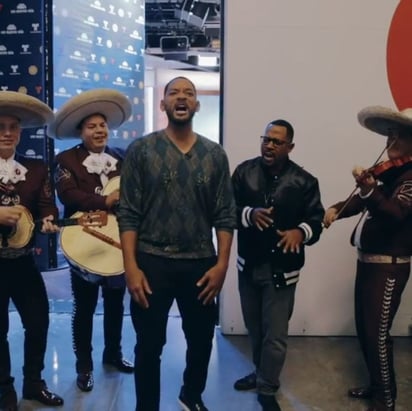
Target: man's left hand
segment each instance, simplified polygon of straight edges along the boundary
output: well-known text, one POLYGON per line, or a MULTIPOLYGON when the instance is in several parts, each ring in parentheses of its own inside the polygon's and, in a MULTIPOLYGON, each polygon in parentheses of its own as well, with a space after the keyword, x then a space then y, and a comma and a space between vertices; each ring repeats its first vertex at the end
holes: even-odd
POLYGON ((206 272, 200 280, 195 284, 199 287, 204 287, 197 298, 202 301, 204 305, 213 303, 215 299, 219 293, 223 285, 225 278, 227 269, 222 268, 217 265, 215 265, 206 272))
POLYGON ((288 252, 296 253, 300 253, 300 247, 304 239, 304 235, 301 229, 295 228, 297 229, 286 230, 284 231, 280 230, 276 230, 277 234, 281 237, 280 241, 277 244, 277 246, 282 248, 284 254, 288 252))
POLYGON ((55 233, 60 231, 60 228, 56 225, 53 222, 54 218, 53 215, 50 215, 42 219, 42 223, 41 232, 44 233, 55 233))
POLYGON ((360 189, 361 195, 365 195, 375 188, 377 184, 377 182, 372 173, 371 173, 367 170, 366 170, 361 167, 356 167, 352 170, 352 174, 356 181, 357 185, 360 189))

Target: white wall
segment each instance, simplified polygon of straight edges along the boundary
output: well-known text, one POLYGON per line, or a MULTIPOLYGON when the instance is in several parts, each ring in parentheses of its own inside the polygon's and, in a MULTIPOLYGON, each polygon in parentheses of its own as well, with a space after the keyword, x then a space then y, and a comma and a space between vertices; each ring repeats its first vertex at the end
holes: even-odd
MULTIPOLYGON (((378 104, 395 107, 389 90, 386 72, 386 39, 392 16, 399 1, 350 0, 342 1, 318 0, 263 0, 253 3, 249 0, 225 0, 224 65, 224 146, 228 153, 232 169, 241 161, 259 153, 259 137, 268 121, 284 117, 294 125, 296 146, 291 157, 319 178, 323 202, 325 207, 348 196, 355 187, 351 172, 354 165, 371 166, 384 147, 385 139, 364 129, 358 124, 356 115, 363 106, 378 104)), ((298 285, 295 309, 290 328, 291 335, 354 335, 353 306, 353 292, 356 252, 349 244, 349 236, 358 219, 353 218, 337 222, 324 232, 318 244, 307 249, 307 260, 298 285)), ((221 299, 221 314, 222 332, 232 334, 245 333, 237 291, 236 252, 234 244, 230 268, 221 299)), ((409 283, 393 328, 393 335, 408 335, 412 317, 412 287, 409 283)))

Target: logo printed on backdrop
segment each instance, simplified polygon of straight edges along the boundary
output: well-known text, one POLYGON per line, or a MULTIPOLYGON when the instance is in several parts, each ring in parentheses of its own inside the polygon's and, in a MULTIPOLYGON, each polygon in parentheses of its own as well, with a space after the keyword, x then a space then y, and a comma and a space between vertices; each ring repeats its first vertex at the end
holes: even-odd
POLYGON ((102 7, 101 2, 97 0, 92 4, 89 6, 92 8, 94 8, 98 10, 105 11, 106 11, 104 7, 102 7))
POLYGON ((40 24, 38 23, 32 23, 31 28, 32 26, 31 34, 41 34, 42 32, 40 30, 40 24))
MULTIPOLYGON (((1 40, 0 49, 3 71, 0 72, 0 90, 9 90, 25 92, 44 101, 43 88, 44 64, 42 50, 42 36, 32 36, 34 30, 37 34, 42 34, 43 1, 9 2, 13 5, 0 3, 0 10, 1 14, 0 25, 1 40)), ((34 138, 35 130, 23 130, 18 150, 25 153, 29 148, 34 157, 43 158, 45 154, 45 147, 44 140, 34 138)))
POLYGON ((25 3, 19 3, 15 9, 11 9, 10 13, 13 14, 31 13, 33 13, 36 11, 33 9, 28 9, 25 3))
POLYGON ((8 50, 6 46, 2 44, 0 44, 0 55, 14 55, 14 51, 12 50, 8 50))
MULTIPOLYGON (((137 32, 136 27, 136 21, 144 20, 144 0, 71 0, 69 8, 66 0, 54 0, 54 55, 54 105, 56 109, 66 102, 68 98, 84 90, 102 87, 110 87, 118 90, 127 95, 133 105, 133 119, 123 124, 121 130, 111 132, 110 138, 117 141, 112 144, 126 148, 133 138, 142 136, 144 129, 144 87, 136 87, 144 81, 144 73, 142 69, 144 63, 143 54, 139 54, 139 50, 144 50, 144 35, 138 34, 144 32, 144 27, 137 32)), ((56 149, 61 150, 73 146, 76 142, 72 140, 55 140, 56 149)))
POLYGON ((1 30, 0 29, 0 34, 12 35, 19 34, 24 34, 24 31, 21 29, 17 29, 17 26, 14 24, 8 24, 6 28, 1 30))
POLYGON ((21 45, 22 51, 21 50, 20 54, 31 54, 30 50, 29 52, 30 45, 28 44, 23 44, 21 45))

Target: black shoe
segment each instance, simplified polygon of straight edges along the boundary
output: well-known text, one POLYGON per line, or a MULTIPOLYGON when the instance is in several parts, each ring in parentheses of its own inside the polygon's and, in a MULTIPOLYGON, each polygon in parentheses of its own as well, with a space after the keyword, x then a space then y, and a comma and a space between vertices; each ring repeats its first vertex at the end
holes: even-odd
POLYGON ((365 411, 394 411, 395 409, 395 405, 394 405, 390 407, 386 407, 385 405, 377 403, 374 404, 365 411))
POLYGON ((249 374, 244 377, 237 380, 234 384, 234 389, 235 389, 239 391, 246 391, 255 390, 256 388, 256 374, 254 371, 253 373, 249 374))
POLYGON ((13 379, 11 378, 9 382, 1 384, 0 385, 0 411, 16 411, 18 410, 17 403, 17 394, 14 388, 13 383, 13 379))
POLYGON ((370 387, 356 387, 354 388, 350 388, 347 393, 349 397, 359 399, 371 399, 372 397, 372 391, 370 387))
POLYGON ((94 384, 93 373, 91 372, 88 372, 84 373, 78 373, 77 376, 76 383, 78 387, 81 391, 88 392, 90 392, 93 388, 94 384))
POLYGON ((389 407, 385 404, 379 401, 375 400, 373 400, 371 406, 365 411, 394 411, 395 409, 395 403, 396 402, 392 401, 392 405, 389 407))
POLYGON ((103 363, 104 365, 116 368, 119 372, 128 373, 133 373, 134 369, 134 367, 132 363, 126 359, 122 357, 116 358, 109 358, 103 357, 103 363))
POLYGON ((203 402, 200 395, 192 396, 189 395, 185 392, 184 387, 182 387, 178 398, 178 401, 181 406, 183 411, 208 411, 203 402))
POLYGON ((35 400, 45 405, 50 406, 63 406, 64 402, 63 398, 56 394, 48 390, 46 383, 42 380, 38 381, 25 381, 23 385, 23 398, 27 400, 35 400))
POLYGON ((262 411, 281 411, 281 409, 274 395, 268 395, 258 394, 257 398, 259 402, 262 407, 262 411))

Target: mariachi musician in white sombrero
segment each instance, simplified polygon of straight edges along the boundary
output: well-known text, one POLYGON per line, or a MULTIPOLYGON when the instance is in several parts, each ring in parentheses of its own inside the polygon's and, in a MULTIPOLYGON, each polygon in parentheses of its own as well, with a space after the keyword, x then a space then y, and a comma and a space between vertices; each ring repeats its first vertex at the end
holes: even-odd
MULTIPOLYGON (((112 180, 119 177, 124 154, 123 150, 108 147, 109 130, 118 128, 130 117, 132 110, 128 97, 116 90, 103 88, 85 91, 71 98, 55 113, 55 120, 47 129, 48 136, 58 139, 71 138, 79 138, 83 141, 74 147, 59 153, 56 157, 55 185, 58 196, 64 207, 65 218, 81 211, 102 210, 113 211, 118 203, 119 195, 118 187, 108 194, 104 194, 103 188, 112 180)), ((65 254, 70 265, 73 300, 72 328, 73 336, 73 346, 76 357, 77 386, 83 391, 91 391, 94 384, 93 376, 92 337, 93 318, 98 299, 99 289, 102 288, 104 315, 104 341, 103 364, 111 366, 121 372, 133 373, 133 364, 123 358, 121 347, 121 334, 123 321, 125 288, 124 275, 102 276, 88 268, 88 264, 80 262, 65 254)), ((91 236, 85 241, 80 241, 81 230, 70 242, 70 247, 77 247, 81 252, 95 241, 101 241, 91 236)), ((96 253, 92 248, 90 254, 96 253)))
POLYGON ((53 119, 53 112, 46 104, 34 97, 15 91, 0 91, 0 262, 0 410, 17 411, 18 403, 11 373, 11 359, 7 336, 9 328, 9 300, 13 302, 21 318, 24 329, 23 398, 38 401, 49 406, 63 406, 63 399, 49 390, 41 377, 46 349, 49 323, 49 304, 43 277, 35 263, 33 255, 34 242, 33 219, 40 219, 41 231, 53 233, 59 230, 53 223, 58 214, 51 188, 47 166, 42 160, 23 156, 16 151, 23 128, 41 128, 53 119))
POLYGON ((393 342, 390 335, 390 330, 410 274, 410 257, 412 253, 412 109, 406 109, 401 112, 378 106, 372 106, 361 110, 358 115, 360 124, 371 131, 387 137, 386 148, 388 160, 376 164, 369 169, 355 168, 353 173, 359 192, 346 201, 335 204, 326 211, 324 223, 326 227, 338 218, 343 218, 362 213, 362 217, 354 230, 351 240, 358 250, 357 270, 355 288, 355 312, 356 330, 369 375, 369 380, 366 386, 349 389, 348 395, 353 398, 370 399, 372 404, 368 411, 394 411, 397 392, 393 353, 393 342))

